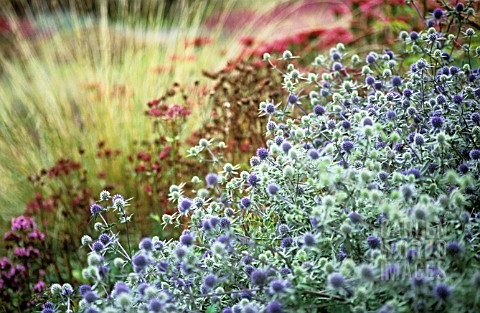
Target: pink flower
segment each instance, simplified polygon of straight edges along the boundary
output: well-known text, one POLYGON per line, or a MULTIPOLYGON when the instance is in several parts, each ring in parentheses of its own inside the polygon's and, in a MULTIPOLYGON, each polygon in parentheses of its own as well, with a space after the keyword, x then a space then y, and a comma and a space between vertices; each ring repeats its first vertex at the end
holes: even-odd
POLYGON ((40 292, 46 289, 46 285, 44 281, 40 281, 33 287, 33 291, 36 292, 40 292))
POLYGON ((31 229, 36 229, 36 225, 33 219, 34 218, 31 218, 23 216, 20 216, 16 218, 12 218, 12 222, 11 220, 12 225, 11 229, 12 231, 19 230, 28 229, 33 228, 31 229))
POLYGON ((43 241, 45 237, 44 233, 41 232, 35 229, 35 230, 30 233, 27 235, 29 239, 36 240, 38 240, 43 241))
POLYGON ((165 147, 159 154, 160 159, 164 159, 169 155, 167 154, 171 151, 172 147, 173 146, 169 145, 165 147))

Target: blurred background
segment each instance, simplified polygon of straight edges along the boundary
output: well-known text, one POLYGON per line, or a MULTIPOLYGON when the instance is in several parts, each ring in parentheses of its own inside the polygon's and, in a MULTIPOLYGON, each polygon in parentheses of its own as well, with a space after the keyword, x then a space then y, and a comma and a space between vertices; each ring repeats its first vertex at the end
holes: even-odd
MULTIPOLYGON (((99 1, 95 0, 77 1, 68 0, 52 1, 1 0, 0 23, 0 183, 4 192, 0 193, 0 223, 4 229, 12 216, 22 213, 28 201, 46 183, 34 177, 50 168, 62 159, 70 159, 86 167, 88 173, 77 173, 86 176, 89 186, 96 193, 108 183, 125 180, 127 157, 113 161, 115 153, 105 162, 99 158, 99 150, 105 148, 128 157, 138 149, 133 143, 148 138, 153 126, 144 114, 147 101, 163 96, 176 83, 180 87, 206 90, 215 83, 203 75, 201 71, 216 72, 235 60, 252 53, 253 48, 268 39, 270 45, 276 41, 302 32, 347 25, 351 15, 334 12, 347 12, 348 7, 340 1, 162 1, 155 0, 133 1, 119 0, 99 1)), ((209 100, 204 97, 190 109, 194 118, 188 118, 180 135, 185 136, 202 127, 199 121, 210 116, 209 100)), ((137 196, 134 186, 123 186, 115 191, 137 196)), ((170 101, 185 105, 181 94, 170 101)), ((262 47, 270 51, 276 47, 262 47)))

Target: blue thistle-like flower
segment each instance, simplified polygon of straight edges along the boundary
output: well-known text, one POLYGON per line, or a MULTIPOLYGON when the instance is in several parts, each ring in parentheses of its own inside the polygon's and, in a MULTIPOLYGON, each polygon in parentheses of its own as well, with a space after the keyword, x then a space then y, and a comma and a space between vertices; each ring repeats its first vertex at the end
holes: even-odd
POLYGON ((255 269, 250 275, 250 279, 252 283, 252 285, 257 286, 261 286, 265 284, 267 277, 266 273, 264 271, 255 269))
POLYGON ((83 294, 83 297, 87 303, 91 303, 95 302, 98 298, 98 297, 95 292, 91 291, 88 291, 83 294))
POLYGON ((232 312, 235 313, 242 313, 242 306, 238 304, 237 304, 233 306, 232 307, 232 312))
POLYGON ((394 276, 397 274, 399 268, 398 265, 394 264, 390 265, 385 269, 385 270, 382 275, 382 279, 385 280, 390 280, 398 278, 398 277, 394 276))
POLYGON ((278 227, 278 233, 281 235, 283 235, 289 232, 290 230, 289 226, 285 224, 280 224, 278 227))
POLYGON ((456 3, 455 10, 460 13, 463 12, 465 7, 463 3, 458 3, 457 5, 456 3))
POLYGON ((376 61, 376 57, 374 55, 370 54, 366 57, 366 62, 369 64, 371 64, 375 62, 376 61))
POLYGON ((106 234, 101 234, 99 237, 99 241, 105 245, 107 245, 111 240, 110 236, 106 234))
POLYGON ((120 281, 116 283, 115 282, 114 289, 114 293, 116 297, 122 293, 129 293, 130 291, 129 287, 127 286, 125 282, 120 281))
POLYGON ((381 240, 377 237, 373 235, 369 235, 367 238, 367 245, 368 245, 370 249, 376 249, 381 247, 381 240))
POLYGON ((411 280, 412 286, 418 288, 423 286, 425 282, 425 278, 420 273, 416 273, 412 276, 411 280))
POLYGON ((93 243, 92 247, 93 251, 98 252, 96 253, 100 253, 104 248, 104 244, 102 242, 98 241, 97 241, 93 243))
POLYGON ((287 141, 283 141, 281 145, 281 148, 284 153, 288 153, 288 152, 292 147, 292 145, 287 141))
POLYGON ((261 164, 261 159, 259 157, 255 156, 254 156, 250 158, 250 165, 253 167, 257 166, 261 164))
POLYGON ((168 263, 165 261, 161 261, 157 263, 156 266, 161 272, 166 273, 168 269, 168 263))
POLYGON ((377 176, 380 181, 385 181, 387 180, 389 175, 387 175, 389 174, 383 171, 382 171, 378 173, 377 176))
POLYGON ((375 90, 381 90, 383 87, 383 85, 382 81, 378 80, 374 82, 373 86, 375 90))
POLYGON ((207 288, 211 289, 216 285, 217 281, 217 277, 214 275, 210 275, 212 274, 208 275, 204 278, 203 283, 207 288))
POLYGON ((375 78, 371 76, 367 76, 365 80, 365 83, 368 85, 372 86, 374 84, 375 80, 375 78))
POLYGON ((303 241, 305 245, 305 246, 310 247, 314 246, 316 241, 314 236, 312 234, 308 233, 303 236, 303 241))
POLYGON ((421 58, 423 59, 418 60, 416 64, 417 64, 417 68, 419 69, 423 69, 427 67, 428 65, 428 64, 425 59, 421 58))
POLYGON ((408 185, 404 185, 400 187, 400 191, 405 201, 407 201, 414 196, 415 192, 414 188, 412 186, 408 185))
POLYGON ((187 212, 191 207, 192 207, 193 203, 190 199, 183 199, 180 203, 178 210, 183 213, 187 212))
POLYGON ((283 142, 285 139, 283 136, 276 136, 275 139, 275 144, 278 146, 280 146, 283 142))
POLYGON ((79 292, 82 296, 83 295, 87 292, 92 290, 91 286, 86 284, 82 284, 84 285, 79 286, 79 292))
POLYGON ((328 280, 329 285, 336 289, 342 288, 345 284, 345 279, 342 274, 338 273, 333 273, 329 275, 327 280, 328 280))
POLYGON ((247 197, 243 197, 240 201, 241 207, 244 208, 248 208, 251 204, 251 200, 247 197))
POLYGON ((456 256, 457 255, 461 252, 462 248, 462 246, 456 241, 452 241, 446 244, 446 254, 452 257, 456 256))
POLYGON ((462 95, 458 94, 454 95, 452 99, 454 103, 459 104, 461 104, 463 100, 463 99, 462 95))
POLYGON ((229 227, 231 223, 229 219, 227 218, 222 218, 220 221, 220 225, 219 223, 220 228, 224 229, 228 229, 228 227, 229 227))
POLYGON ((458 168, 457 168, 460 173, 464 174, 468 173, 469 169, 468 165, 463 163, 459 165, 458 168))
POLYGON ((476 149, 474 149, 469 152, 470 159, 471 158, 473 160, 479 160, 480 158, 480 150, 476 149))
POLYGON ((333 51, 330 55, 333 61, 337 61, 341 59, 341 54, 337 51, 333 51))
POLYGON ((361 222, 363 218, 360 214, 354 211, 353 211, 348 215, 350 216, 348 216, 350 220, 353 224, 357 224, 361 222))
POLYGON ((248 185, 252 187, 256 187, 257 185, 260 180, 255 173, 250 173, 248 177, 247 176, 247 181, 248 185))
POLYGON ((265 108, 265 112, 269 114, 273 114, 275 111, 275 106, 273 104, 269 103, 270 104, 267 104, 265 108))
POLYGON ((324 107, 320 105, 316 105, 313 109, 314 114, 318 116, 320 116, 324 114, 325 114, 326 111, 324 107))
POLYGON ((331 119, 327 122, 327 125, 328 129, 334 129, 336 128, 336 124, 335 120, 331 119))
POLYGON ((407 114, 411 116, 413 116, 417 114, 418 113, 416 109, 417 108, 412 107, 408 107, 407 110, 407 114))
POLYGON ((250 265, 246 265, 243 269, 248 276, 250 276, 253 272, 255 269, 256 268, 250 265))
POLYGON ((451 66, 449 69, 450 76, 451 75, 453 76, 456 75, 459 71, 458 67, 455 66, 451 66))
MULTIPOLYGON (((473 113, 472 113, 470 117, 473 123, 477 124, 478 126, 480 123, 480 113, 475 112, 473 113)), ((479 91, 479 95, 476 97, 480 98, 480 93, 479 91)), ((480 92, 480 88, 478 89, 480 92)))
POLYGON ((433 128, 439 129, 443 126, 444 122, 444 118, 441 116, 432 116, 430 122, 431 120, 431 126, 432 124, 433 128))
POLYGON ((209 223, 213 226, 211 227, 216 227, 219 222, 220 221, 218 217, 214 216, 210 218, 209 223))
POLYGON ((450 298, 451 294, 451 287, 446 284, 442 283, 438 283, 434 288, 433 293, 436 298, 443 301, 446 301, 450 298))
POLYGON ((347 120, 343 120, 341 126, 342 124, 342 126, 345 130, 349 130, 351 127, 351 123, 347 120))
POLYGON ((256 153, 258 157, 262 160, 265 160, 269 155, 269 154, 268 150, 262 147, 256 150, 258 151, 256 153))
POLYGON ((272 196, 276 195, 280 189, 281 188, 277 185, 273 183, 267 186, 267 193, 272 196))
POLYGON ((269 302, 266 308, 266 313, 283 313, 283 310, 282 305, 280 302, 275 300, 276 301, 269 302))
POLYGON ((186 246, 191 246, 193 243, 193 235, 192 237, 189 233, 183 235, 179 237, 181 244, 182 244, 186 246))
POLYGON ((335 71, 341 71, 343 67, 343 65, 342 64, 338 62, 334 62, 332 66, 332 69, 335 71))
POLYGON ((288 101, 289 104, 296 104, 298 101, 298 97, 294 94, 290 94, 287 101, 288 101))
POLYGON ((218 183, 218 175, 214 173, 208 173, 205 178, 208 187, 209 186, 216 186, 218 183))
POLYGON ((143 238, 140 243, 138 248, 149 251, 153 249, 153 244, 151 239, 149 238, 143 238))
POLYGON ((132 260, 133 265, 139 268, 143 268, 149 264, 149 261, 146 256, 142 254, 138 254, 133 257, 132 260))
POLYGON ((373 126, 373 122, 371 118, 369 117, 365 117, 362 121, 362 125, 365 126, 373 126))
POLYGON ((396 118, 396 112, 392 110, 389 110, 386 114, 386 116, 388 120, 392 120, 396 118))
MULTIPOLYGON (((187 254, 187 250, 182 246, 177 246, 174 251, 176 257, 181 260, 187 254)), ((142 263, 146 264, 143 266, 146 266, 148 264, 146 259, 144 256, 145 260, 144 262, 142 258, 142 263)))
POLYGON ((285 237, 287 238, 282 239, 281 243, 281 247, 283 248, 287 248, 292 246, 293 244, 293 239, 289 237, 285 237))
POLYGON ((402 93, 406 98, 410 98, 412 95, 413 94, 411 90, 407 88, 405 89, 404 89, 402 93))
POLYGON ((449 75, 450 75, 450 70, 448 66, 447 66, 443 67, 443 68, 439 70, 438 74, 449 75))
POLYGON ((438 95, 436 99, 434 99, 438 102, 437 103, 441 105, 447 103, 447 97, 446 99, 444 95, 438 95))
POLYGON ((342 148, 345 152, 350 153, 351 151, 354 147, 353 143, 350 141, 346 141, 342 143, 342 148))
POLYGON ((398 87, 402 85, 402 79, 398 76, 393 76, 391 80, 391 82, 394 87, 398 87))
POLYGON ((406 172, 406 175, 412 175, 416 178, 414 179, 420 179, 421 177, 421 172, 419 170, 415 169, 411 169, 406 172))
POLYGON ((91 214, 94 215, 101 212, 103 209, 100 205, 95 203, 96 204, 93 204, 90 208, 91 214))
POLYGON ((260 180, 255 173, 250 173, 247 178, 247 181, 248 185, 252 187, 256 187, 258 183, 260 180))
POLYGON ((409 36, 412 41, 414 41, 418 40, 419 36, 417 32, 413 31, 411 32, 410 32, 409 36))
POLYGON ((273 293, 280 293, 284 291, 285 290, 285 286, 283 282, 283 281, 276 279, 277 280, 273 280, 270 284, 270 289, 271 289, 273 293))
POLYGON ((311 149, 308 151, 308 155, 310 159, 315 160, 319 158, 320 156, 317 150, 315 149, 311 149))
POLYGON ((123 196, 119 194, 115 194, 117 195, 114 195, 112 199, 112 203, 115 204, 118 200, 125 201, 123 196))
POLYGON ((267 123, 267 130, 269 131, 273 131, 277 129, 277 124, 275 122, 271 121, 267 123))
POLYGON ((157 299, 151 299, 148 306, 149 311, 157 313, 162 311, 163 307, 164 307, 164 303, 157 299))
POLYGON ((289 268, 283 267, 285 268, 281 268, 280 271, 280 272, 282 276, 286 276, 292 273, 292 272, 289 268))
POLYGON ((412 262, 414 259, 418 257, 418 251, 415 249, 408 249, 406 254, 406 258, 408 262, 412 262))
POLYGON ((444 14, 444 12, 441 8, 437 8, 435 9, 434 9, 433 13, 433 17, 438 20, 442 18, 444 14))

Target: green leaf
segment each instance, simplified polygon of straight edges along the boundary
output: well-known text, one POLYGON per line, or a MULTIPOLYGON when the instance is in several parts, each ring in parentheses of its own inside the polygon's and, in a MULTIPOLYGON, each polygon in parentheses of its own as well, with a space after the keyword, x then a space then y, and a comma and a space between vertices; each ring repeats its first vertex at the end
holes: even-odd
POLYGON ((159 215, 157 214, 150 214, 149 217, 154 220, 158 222, 161 222, 161 219, 159 215))
POLYGON ((207 308, 205 311, 205 313, 212 313, 219 312, 218 307, 218 305, 216 304, 212 304, 214 305, 211 305, 208 307, 207 308))

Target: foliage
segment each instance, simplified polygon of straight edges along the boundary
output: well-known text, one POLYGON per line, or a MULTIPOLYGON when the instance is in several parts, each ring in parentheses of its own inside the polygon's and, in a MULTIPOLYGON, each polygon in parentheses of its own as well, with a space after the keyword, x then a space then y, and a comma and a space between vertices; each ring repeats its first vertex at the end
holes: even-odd
POLYGON ((102 191, 99 201, 91 207, 97 233, 94 237, 84 236, 81 243, 89 250, 88 265, 81 273, 91 284, 79 286, 77 293, 69 284, 51 286, 48 302, 43 305, 43 313, 68 310, 83 312, 162 312, 166 311, 225 312, 320 312, 473 311, 479 304, 478 290, 480 286, 479 227, 480 94, 479 75, 473 66, 480 56, 480 49, 472 47, 471 39, 477 36, 472 28, 467 27, 471 3, 439 19, 441 25, 448 25, 450 18, 457 19, 453 35, 432 27, 420 32, 401 32, 402 48, 369 53, 362 58, 355 54, 350 56, 342 43, 331 50, 329 56, 318 55, 310 71, 302 71, 289 61, 298 57, 286 50, 278 61, 290 63, 282 70, 268 53, 263 57, 283 75, 284 101, 277 103, 268 99, 260 104, 259 111, 267 120, 266 128, 267 144, 250 159, 251 168, 246 172, 218 157, 212 152, 213 140, 201 139, 188 155, 213 162, 218 169, 202 178, 193 177, 193 197, 183 184, 170 186, 169 199, 179 209, 174 215, 163 215, 164 226, 182 227, 189 221, 179 240, 162 240, 157 237, 143 239, 133 251, 124 247, 117 233, 130 220, 129 200, 102 191), (407 57, 412 60, 409 70, 403 70, 402 63, 407 57), (112 223, 106 214, 117 214, 120 224, 112 223), (461 51, 456 46, 460 36, 466 39, 461 51))

